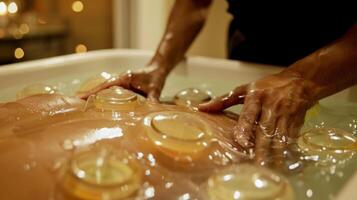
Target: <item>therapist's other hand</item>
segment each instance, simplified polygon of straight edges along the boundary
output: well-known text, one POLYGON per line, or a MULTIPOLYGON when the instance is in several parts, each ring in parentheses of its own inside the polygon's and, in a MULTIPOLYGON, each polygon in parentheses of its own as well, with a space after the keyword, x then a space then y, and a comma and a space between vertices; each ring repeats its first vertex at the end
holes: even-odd
POLYGON ((238 87, 229 93, 199 106, 199 110, 209 112, 218 112, 234 105, 244 103, 234 134, 235 141, 240 145, 246 148, 251 148, 255 146, 256 159, 263 160, 270 154, 271 147, 282 149, 288 144, 289 138, 293 138, 298 135, 300 128, 303 124, 306 111, 315 104, 314 96, 314 92, 316 88, 313 83, 293 74, 288 74, 281 73, 269 76, 249 84, 238 87))
POLYGON ((153 66, 148 66, 142 69, 132 71, 130 70, 101 84, 97 86, 89 91, 76 94, 80 98, 85 99, 94 94, 104 89, 108 88, 112 86, 120 86, 126 89, 131 90, 147 97, 149 101, 157 102, 159 101, 160 95, 166 79, 167 74, 156 65, 151 65, 153 66))

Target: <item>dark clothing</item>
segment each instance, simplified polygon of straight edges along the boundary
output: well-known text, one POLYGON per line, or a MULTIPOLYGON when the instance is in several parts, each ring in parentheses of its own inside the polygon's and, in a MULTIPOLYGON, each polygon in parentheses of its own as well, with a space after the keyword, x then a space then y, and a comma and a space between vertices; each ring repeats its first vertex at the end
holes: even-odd
POLYGON ((283 1, 253 0, 228 0, 229 4, 229 12, 233 15, 233 19, 230 25, 228 46, 229 58, 233 59, 264 63, 287 66, 340 37, 357 21, 357 10, 352 0, 327 1, 329 0, 287 0, 283 1))

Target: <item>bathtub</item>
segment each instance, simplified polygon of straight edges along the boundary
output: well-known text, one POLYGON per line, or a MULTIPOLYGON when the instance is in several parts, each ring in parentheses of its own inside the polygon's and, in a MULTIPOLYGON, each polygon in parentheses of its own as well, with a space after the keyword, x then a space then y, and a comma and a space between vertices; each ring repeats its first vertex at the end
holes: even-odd
MULTIPOLYGON (((69 55, 52 58, 26 62, 15 64, 0 66, 0 102, 12 101, 16 99, 16 92, 28 85, 38 83, 44 83, 56 86, 58 90, 67 95, 73 95, 76 90, 84 80, 94 75, 105 71, 111 73, 120 73, 130 69, 135 69, 144 67, 154 52, 138 50, 115 49, 117 50, 106 50, 94 51, 82 54, 69 55)), ((283 69, 278 67, 244 62, 200 57, 190 57, 178 65, 168 78, 162 94, 162 98, 166 98, 173 95, 182 88, 195 87, 211 91, 213 95, 219 95, 229 91, 236 86, 249 82, 270 74, 278 72, 283 69)), ((320 102, 324 105, 331 106, 339 104, 348 105, 357 110, 357 87, 355 86, 325 99, 320 102)), ((354 168, 354 174, 344 180, 343 186, 339 190, 337 199, 357 199, 357 191, 353 189, 357 187, 357 170, 354 168)), ((240 107, 236 106, 233 110, 239 111, 240 107)))
MULTIPOLYGON (((47 83, 55 85, 66 94, 71 95, 83 80, 93 75, 104 71, 108 72, 119 73, 129 69, 143 68, 154 53, 149 51, 118 49, 116 50, 106 50, 94 51, 83 54, 78 54, 62 56, 52 58, 0 66, 0 102, 14 100, 15 92, 27 85, 35 83, 47 83)), ((217 59, 202 57, 190 57, 180 64, 176 68, 170 76, 163 91, 163 96, 172 95, 178 90, 192 86, 209 89, 213 94, 218 95, 223 94, 238 85, 252 81, 269 74, 279 72, 282 68, 274 66, 235 61, 231 61, 223 59, 217 59)), ((322 102, 329 104, 338 102, 347 103, 357 103, 357 85, 325 99, 322 102)))

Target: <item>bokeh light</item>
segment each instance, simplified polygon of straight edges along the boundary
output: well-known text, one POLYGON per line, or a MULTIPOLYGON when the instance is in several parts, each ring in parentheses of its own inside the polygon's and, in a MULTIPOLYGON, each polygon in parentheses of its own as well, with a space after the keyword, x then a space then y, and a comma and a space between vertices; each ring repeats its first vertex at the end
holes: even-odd
POLYGON ((20 33, 25 34, 29 33, 30 29, 29 25, 24 23, 20 25, 19 28, 20 33))
POLYGON ((13 14, 17 13, 18 9, 18 7, 16 3, 15 2, 11 2, 8 6, 8 12, 12 14, 13 14))
POLYGON ((12 35, 13 37, 14 38, 18 40, 23 38, 24 35, 21 33, 19 29, 15 29, 17 30, 13 31, 12 35))
POLYGON ((0 17, 2 15, 6 15, 7 13, 7 4, 6 6, 5 2, 1 1, 0 4, 0 17))
POLYGON ((87 52, 87 47, 86 46, 82 44, 78 44, 75 49, 76 53, 82 53, 87 52))
POLYGON ((16 48, 14 54, 14 55, 16 59, 22 59, 25 55, 25 53, 23 49, 21 48, 16 48))
POLYGON ((84 6, 82 2, 80 1, 74 1, 72 4, 72 10, 75 12, 82 12, 84 8, 84 6))

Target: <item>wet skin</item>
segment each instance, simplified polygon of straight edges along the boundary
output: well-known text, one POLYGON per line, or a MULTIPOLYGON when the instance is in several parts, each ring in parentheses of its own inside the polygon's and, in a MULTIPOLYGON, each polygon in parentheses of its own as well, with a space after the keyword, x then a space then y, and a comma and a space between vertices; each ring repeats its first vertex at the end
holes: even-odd
MULTIPOLYGON (((264 160, 272 152, 271 147, 284 147, 289 143, 289 139, 297 137, 300 128, 303 124, 306 111, 318 101, 323 98, 333 94, 357 83, 357 22, 339 39, 298 61, 279 73, 261 79, 236 88, 229 93, 215 99, 208 103, 200 105, 199 110, 207 112, 219 112, 231 106, 238 104, 244 104, 241 116, 237 123, 234 133, 236 143, 256 150, 256 161, 264 164, 264 160)), ((150 100, 157 101, 167 76, 177 63, 183 59, 188 48, 203 27, 212 1, 208 0, 204 1, 181 0, 176 1, 172 10, 165 33, 155 54, 148 66, 141 71, 127 73, 92 90, 78 96, 85 98, 102 89, 115 85, 119 85, 126 88, 140 91, 148 96, 150 100)))
MULTIPOLYGON (((208 199, 205 195, 219 196, 227 200, 237 190, 254 197, 271 194, 282 186, 286 189, 278 195, 285 195, 280 199, 293 199, 293 192, 285 178, 266 169, 252 165, 251 156, 242 148, 234 148, 232 133, 238 117, 230 114, 217 115, 200 112, 193 108, 180 105, 168 105, 149 102, 140 97, 135 102, 130 93, 121 92, 111 93, 119 88, 115 87, 109 92, 105 90, 98 93, 95 99, 91 98, 86 102, 74 97, 68 97, 56 94, 44 94, 27 97, 14 102, 0 104, 0 142, 1 194, 6 199, 89 199, 87 198, 74 198, 73 195, 85 196, 89 194, 101 194, 100 185, 105 183, 125 180, 130 176, 126 172, 134 170, 135 185, 130 182, 125 183, 131 190, 125 190, 119 195, 138 195, 139 200, 143 193, 135 192, 138 188, 146 188, 141 179, 149 182, 155 189, 155 198, 160 199, 176 199, 182 193, 188 193, 198 199, 208 199), (263 178, 264 183, 271 185, 262 190, 255 183, 257 177, 263 178), (133 163, 124 166, 118 159, 128 157, 133 163), (92 182, 90 189, 75 187, 86 185, 87 181, 92 182), (83 169, 86 175, 82 176, 78 173, 77 169, 83 169), (205 187, 206 181, 211 183, 207 193, 205 187), (197 191, 197 185, 204 186, 197 191), (149 169, 151 173, 142 173, 149 169), (167 184, 171 185, 168 190, 167 184)), ((294 150, 286 151, 277 140, 269 141, 271 135, 256 140, 266 144, 273 144, 270 152, 265 149, 256 149, 262 151, 256 156, 280 172, 291 175, 300 175, 317 163, 309 163, 318 155, 320 159, 314 160, 326 166, 327 162, 344 164, 356 153, 356 139, 350 132, 334 129, 314 129, 299 139, 298 145, 304 152, 294 150), (275 154, 269 157, 271 162, 262 159, 271 152, 275 154)), ((104 187, 114 195, 110 188, 104 187)), ((264 132, 259 136, 264 136, 268 132, 264 132)))
MULTIPOLYGON (((76 97, 68 97, 56 94, 40 94, 0 105, 0 148, 2 152, 0 159, 2 197, 6 199, 53 199, 57 195, 66 195, 66 191, 62 191, 62 172, 67 165, 62 161, 69 162, 79 152, 94 149, 99 146, 105 149, 114 149, 119 152, 128 152, 132 155, 141 154, 140 161, 140 169, 144 171, 149 168, 150 174, 144 179, 155 186, 155 196, 159 199, 176 199, 180 192, 192 192, 192 195, 199 195, 197 191, 191 191, 196 185, 185 175, 175 178, 173 174, 178 170, 187 170, 188 174, 195 170, 200 184, 212 174, 211 170, 248 160, 248 157, 233 146, 233 139, 230 134, 236 121, 223 115, 214 115, 195 111, 183 106, 159 104, 141 100, 134 108, 115 107, 120 110, 109 110, 108 103, 90 105, 76 97), (161 134, 166 134, 165 129, 170 128, 173 122, 178 120, 173 120, 166 126, 157 122, 166 118, 156 114, 161 112, 170 113, 179 113, 178 116, 188 117, 187 123, 194 119, 199 126, 193 129, 194 134, 192 136, 196 137, 197 130, 201 131, 198 138, 194 138, 189 144, 190 137, 185 138, 183 134, 175 134, 175 130, 183 130, 178 127, 166 137, 161 138, 172 138, 169 143, 159 137, 161 145, 156 145, 153 138, 154 132, 147 133, 147 128, 152 126, 142 125, 148 115, 162 117, 154 123, 164 130, 161 134), (169 189, 162 185, 169 181, 174 182, 173 187, 169 189), (196 144, 197 140, 207 145, 196 144), (167 148, 174 146, 174 150, 167 148), (176 160, 179 156, 182 160, 176 160), (150 164, 144 162, 155 162, 150 164)), ((191 132, 185 124, 179 126, 186 127, 185 131, 191 132)), ((74 199, 72 198, 58 198, 62 199, 74 199)))

